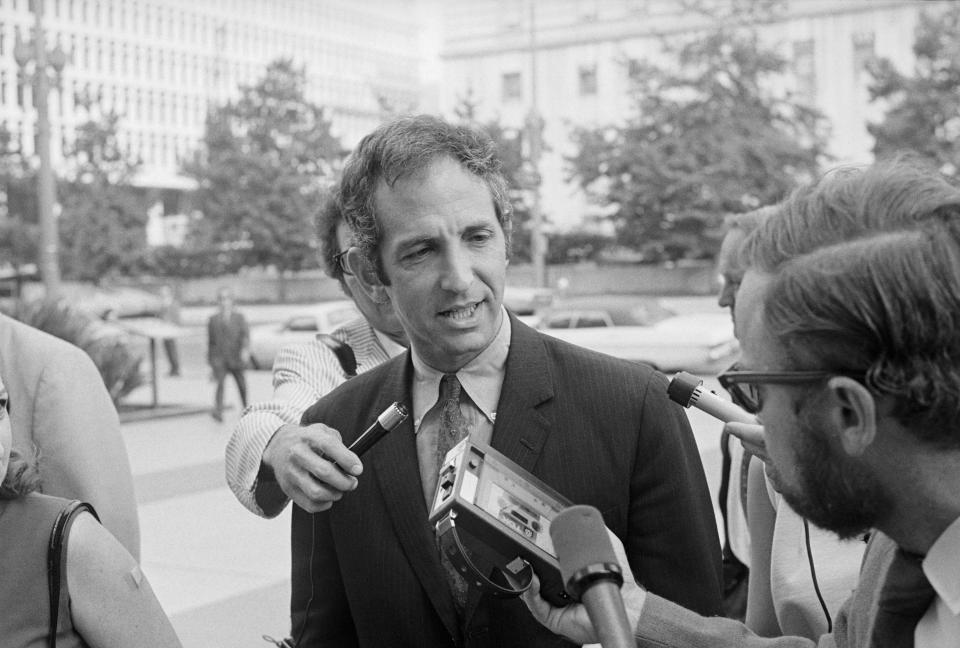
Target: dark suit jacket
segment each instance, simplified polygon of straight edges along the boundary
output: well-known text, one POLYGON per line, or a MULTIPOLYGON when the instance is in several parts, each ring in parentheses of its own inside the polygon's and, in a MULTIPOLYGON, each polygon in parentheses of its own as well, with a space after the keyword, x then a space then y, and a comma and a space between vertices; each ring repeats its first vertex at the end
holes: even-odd
MULTIPOLYGON (((697 449, 683 410, 666 398, 666 378, 649 368, 579 348, 538 333, 511 317, 512 337, 491 445, 574 502, 593 505, 601 511, 607 524, 623 541, 639 582, 670 600, 706 614, 717 614, 720 604, 720 549, 716 523, 697 449)), ((294 506, 292 526, 292 634, 306 646, 569 646, 537 623, 519 599, 498 600, 472 592, 463 622, 459 621, 445 580, 422 492, 412 421, 408 419, 363 457, 364 469, 357 488, 327 511, 311 516, 294 506)), ((393 401, 409 402, 412 367, 408 352, 347 382, 307 409, 302 423, 323 422, 340 431, 348 444, 393 401)))
POLYGON ((208 321, 208 362, 213 368, 243 368, 242 351, 248 345, 249 331, 245 317, 237 311, 232 311, 228 317, 224 317, 222 313, 218 312, 211 316, 208 321))

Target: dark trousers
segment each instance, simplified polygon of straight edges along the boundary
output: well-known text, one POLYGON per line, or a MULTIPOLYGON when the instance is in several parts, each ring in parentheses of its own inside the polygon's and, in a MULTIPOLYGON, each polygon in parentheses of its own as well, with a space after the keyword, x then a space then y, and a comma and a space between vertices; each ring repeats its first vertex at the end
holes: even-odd
POLYGON ((171 338, 163 339, 163 343, 169 366, 169 374, 172 376, 180 374, 180 369, 177 345, 175 339, 171 338))
POLYGON ((215 396, 215 411, 220 414, 223 410, 223 396, 225 380, 228 373, 233 376, 238 389, 243 407, 246 407, 247 403, 246 385, 244 371, 242 367, 229 367, 217 364, 213 368, 214 376, 217 384, 215 396))

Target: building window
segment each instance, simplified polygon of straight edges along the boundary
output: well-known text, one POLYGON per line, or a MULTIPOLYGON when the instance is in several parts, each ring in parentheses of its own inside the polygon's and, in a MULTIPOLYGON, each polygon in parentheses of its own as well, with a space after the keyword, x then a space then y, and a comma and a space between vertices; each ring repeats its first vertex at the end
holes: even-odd
POLYGON ((587 21, 593 21, 597 20, 598 14, 597 0, 579 0, 578 5, 578 12, 580 19, 587 21))
POLYGON ((597 94, 597 66, 594 64, 587 66, 580 66, 578 74, 578 80, 579 94, 582 96, 591 96, 597 94))
POLYGON ((507 31, 518 30, 521 28, 523 21, 523 12, 524 4, 515 0, 500 0, 498 14, 500 17, 502 28, 507 31))
POLYGON ((520 72, 512 72, 502 74, 502 97, 504 101, 521 100, 523 95, 522 88, 522 78, 520 72))
POLYGON ((852 35, 853 57, 853 68, 854 82, 857 86, 863 83, 868 64, 875 57, 875 37, 873 32, 857 32, 852 35))
POLYGON ((797 95, 800 100, 811 105, 815 103, 817 90, 814 41, 811 39, 801 41, 794 41, 793 46, 793 65, 797 83, 797 95))

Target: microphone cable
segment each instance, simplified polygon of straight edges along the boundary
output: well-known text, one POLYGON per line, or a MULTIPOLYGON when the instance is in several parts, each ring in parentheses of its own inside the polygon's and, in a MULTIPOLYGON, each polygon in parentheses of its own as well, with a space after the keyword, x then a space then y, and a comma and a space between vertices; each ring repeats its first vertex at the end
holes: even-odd
POLYGON ((818 581, 814 562, 812 554, 809 526, 808 522, 804 517, 803 523, 806 547, 810 572, 815 592, 826 619, 827 625, 827 633, 832 633, 832 618, 821 592, 818 581))

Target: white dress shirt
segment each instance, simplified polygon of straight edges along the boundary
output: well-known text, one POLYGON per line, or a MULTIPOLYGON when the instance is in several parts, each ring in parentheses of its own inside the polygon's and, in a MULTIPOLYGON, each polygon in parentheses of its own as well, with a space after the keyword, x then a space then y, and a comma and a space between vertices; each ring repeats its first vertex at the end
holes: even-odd
POLYGON ((915 648, 954 648, 960 644, 960 518, 957 518, 941 535, 930 549, 922 563, 922 569, 936 592, 936 597, 918 624, 914 634, 915 648))
MULTIPOLYGON (((284 509, 285 502, 275 510, 265 511, 256 503, 255 494, 257 478, 264 450, 275 432, 286 423, 299 423, 304 412, 318 400, 347 379, 342 367, 333 351, 322 342, 315 340, 308 343, 285 346, 279 352, 274 363, 273 374, 274 394, 272 400, 253 404, 246 408, 236 426, 226 449, 226 479, 237 499, 250 511, 262 517, 275 517, 284 509)), ((406 349, 373 329, 365 319, 359 318, 345 324, 332 333, 333 337, 349 345, 353 350, 357 363, 357 373, 368 371, 406 349)))
MULTIPOLYGON (((511 327, 509 318, 505 310, 501 309, 502 321, 500 328, 493 340, 479 355, 455 373, 462 387, 460 407, 469 427, 471 439, 489 445, 496 416, 496 410, 505 373, 505 368, 511 337, 511 327)), ((428 507, 432 506, 437 475, 436 455, 441 407, 437 407, 439 394, 439 383, 444 374, 423 362, 412 349, 411 354, 414 371, 412 390, 412 409, 417 450, 424 496, 428 507)))

